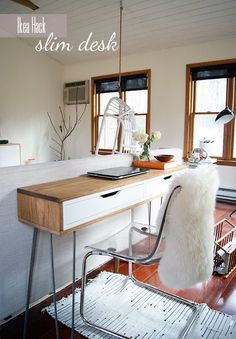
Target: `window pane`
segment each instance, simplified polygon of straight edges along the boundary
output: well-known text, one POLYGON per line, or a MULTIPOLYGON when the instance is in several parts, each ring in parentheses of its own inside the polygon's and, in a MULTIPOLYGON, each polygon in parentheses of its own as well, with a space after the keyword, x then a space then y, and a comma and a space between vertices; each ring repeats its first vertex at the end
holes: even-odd
POLYGON ((136 130, 139 131, 147 133, 146 132, 146 116, 144 115, 135 115, 136 121, 136 130))
MULTIPOLYGON (((108 116, 105 120, 105 124, 101 138, 100 143, 100 148, 111 149, 113 149, 113 145, 115 138, 116 129, 117 125, 117 120, 113 118, 109 117, 108 116)), ((100 132, 101 123, 103 119, 103 118, 104 117, 99 117, 99 134, 100 132)))
POLYGON ((196 82, 196 112, 219 112, 225 108, 226 104, 226 91, 227 79, 212 79, 210 80, 200 80, 196 82))
POLYGON ((113 97, 119 97, 119 93, 117 92, 113 92, 111 93, 101 93, 100 96, 100 115, 103 115, 107 105, 108 101, 113 97))
POLYGON ((202 115, 195 115, 194 128, 194 138, 193 147, 195 148, 200 146, 200 140, 201 140, 205 139, 210 141, 210 143, 206 143, 206 150, 210 156, 219 156, 219 157, 223 155, 223 126, 217 126, 215 123, 215 119, 216 115, 213 115, 206 114, 202 115))
POLYGON ((127 91, 126 94, 126 101, 129 106, 136 112, 134 113, 147 113, 147 90, 138 90, 136 91, 127 91))

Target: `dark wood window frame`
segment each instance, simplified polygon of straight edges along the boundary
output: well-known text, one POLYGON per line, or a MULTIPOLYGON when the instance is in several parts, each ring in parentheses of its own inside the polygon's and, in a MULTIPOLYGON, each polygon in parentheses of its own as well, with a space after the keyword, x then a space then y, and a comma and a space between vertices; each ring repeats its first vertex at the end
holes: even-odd
MULTIPOLYGON (((184 160, 187 160, 193 148, 194 117, 195 113, 193 107, 195 107, 194 92, 196 84, 192 79, 191 69, 199 67, 205 67, 217 65, 222 65, 227 64, 236 63, 236 59, 229 59, 223 60, 216 61, 191 64, 186 65, 186 92, 185 115, 184 142, 184 160)), ((236 166, 236 158, 233 157, 234 133, 235 124, 236 123, 234 118, 230 123, 224 125, 223 153, 222 157, 217 157, 217 164, 221 165, 236 166)), ((232 112, 236 112, 236 77, 232 78, 227 78, 227 92, 226 105, 234 111, 232 112)), ((214 114, 217 112, 211 112, 214 114)), ((206 112, 209 114, 210 112, 206 112)))
MULTIPOLYGON (((96 94, 96 81, 109 78, 119 77, 119 73, 114 73, 116 74, 112 74, 97 76, 91 78, 91 151, 94 155, 98 136, 98 117, 100 116, 99 111, 100 107, 99 100, 99 95, 96 94)), ((146 133, 150 134, 150 109, 151 87, 151 69, 145 69, 143 70, 134 71, 126 72, 122 72, 120 76, 126 76, 142 74, 146 74, 148 81, 147 113, 145 113, 146 119, 146 133)), ((111 150, 105 149, 98 153, 107 154, 111 153, 111 150)), ((125 102, 126 98, 126 92, 122 92, 122 98, 125 102)), ((137 115, 141 116, 143 114, 139 112, 137 115)))

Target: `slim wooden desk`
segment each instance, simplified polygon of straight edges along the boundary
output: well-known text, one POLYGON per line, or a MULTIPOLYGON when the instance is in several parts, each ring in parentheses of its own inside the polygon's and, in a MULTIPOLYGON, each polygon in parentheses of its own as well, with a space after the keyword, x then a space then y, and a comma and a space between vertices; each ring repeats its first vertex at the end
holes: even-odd
POLYGON ((89 177, 85 175, 78 177, 21 188, 17 188, 18 213, 18 217, 21 222, 34 226, 34 233, 32 242, 30 266, 27 295, 24 328, 24 338, 26 338, 29 306, 36 249, 39 228, 50 233, 51 262, 52 275, 53 295, 55 313, 56 338, 59 338, 57 319, 53 246, 53 234, 62 235, 69 232, 73 232, 73 254, 72 301, 72 338, 74 331, 74 298, 75 274, 76 231, 91 224, 113 215, 132 208, 156 198, 164 194, 167 187, 167 181, 175 172, 188 168, 185 166, 180 166, 167 170, 151 170, 147 173, 129 178, 117 180, 111 180, 89 177))

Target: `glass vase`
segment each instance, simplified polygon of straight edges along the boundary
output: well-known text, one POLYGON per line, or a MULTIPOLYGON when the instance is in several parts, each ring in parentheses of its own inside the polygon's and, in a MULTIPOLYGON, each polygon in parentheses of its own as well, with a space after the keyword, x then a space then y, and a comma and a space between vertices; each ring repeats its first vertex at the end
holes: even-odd
POLYGON ((145 161, 149 161, 151 160, 151 156, 150 149, 149 147, 144 147, 142 152, 140 156, 139 155, 139 159, 145 161))

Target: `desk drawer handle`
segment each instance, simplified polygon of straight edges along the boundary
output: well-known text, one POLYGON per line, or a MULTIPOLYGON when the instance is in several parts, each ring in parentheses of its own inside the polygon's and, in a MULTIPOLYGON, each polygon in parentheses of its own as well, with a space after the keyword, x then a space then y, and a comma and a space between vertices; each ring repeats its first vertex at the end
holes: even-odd
POLYGON ((164 180, 167 180, 171 178, 173 176, 170 175, 165 177, 164 176, 164 180))
POLYGON ((113 192, 101 195, 102 198, 107 198, 118 194, 119 193, 121 192, 119 191, 115 191, 113 192))

